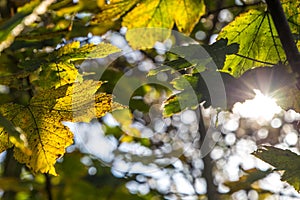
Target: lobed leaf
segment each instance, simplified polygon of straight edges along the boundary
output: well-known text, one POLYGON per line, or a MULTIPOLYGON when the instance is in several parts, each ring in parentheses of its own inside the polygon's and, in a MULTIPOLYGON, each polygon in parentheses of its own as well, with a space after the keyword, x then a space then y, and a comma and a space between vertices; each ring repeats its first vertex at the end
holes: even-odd
POLYGON ((244 13, 237 17, 233 21, 223 28, 218 37, 218 39, 224 38, 228 38, 228 44, 237 43, 239 44, 239 50, 237 54, 227 56, 222 71, 229 73, 234 76, 238 77, 246 71, 255 67, 266 66, 270 66, 286 60, 285 54, 280 42, 277 32, 275 28, 272 20, 268 12, 259 10, 249 10, 248 12, 244 13))
MULTIPOLYGON (((101 85, 101 82, 89 80, 79 84, 68 84, 56 89, 43 90, 32 98, 27 106, 11 103, 0 106, 0 113, 6 118, 11 121, 15 127, 19 127, 27 142, 27 148, 31 150, 31 154, 26 153, 16 146, 14 148, 14 153, 15 157, 19 162, 24 163, 35 172, 50 173, 56 175, 54 165, 57 159, 65 153, 65 148, 73 143, 73 134, 67 127, 62 124, 63 121, 84 122, 88 122, 94 118, 103 116, 107 112, 112 110, 112 100, 111 96, 103 93, 99 94, 95 94, 98 89, 101 85)), ((0 150, 2 151, 12 146, 10 140, 10 136, 4 128, 0 127, 0 150)))
POLYGON ((202 15, 205 13, 205 5, 203 0, 198 1, 198 0, 147 0, 143 1, 137 0, 131 1, 117 0, 113 0, 108 4, 99 3, 99 7, 103 10, 100 14, 96 15, 91 24, 96 24, 106 22, 110 20, 115 21, 122 18, 122 26, 129 28, 126 34, 126 38, 134 49, 143 49, 152 48, 157 40, 162 42, 168 38, 174 25, 178 28, 179 31, 188 34, 190 34, 202 15))

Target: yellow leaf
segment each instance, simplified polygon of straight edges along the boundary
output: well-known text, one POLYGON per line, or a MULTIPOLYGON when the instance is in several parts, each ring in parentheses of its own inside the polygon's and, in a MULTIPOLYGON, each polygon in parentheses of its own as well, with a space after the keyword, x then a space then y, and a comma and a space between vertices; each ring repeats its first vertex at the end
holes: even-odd
POLYGON ((121 141, 125 142, 123 141, 129 142, 129 140, 133 140, 134 137, 139 137, 141 136, 140 131, 136 128, 132 127, 133 117, 133 116, 130 110, 128 109, 120 109, 112 112, 113 117, 120 123, 120 127, 123 132, 126 134, 122 136, 121 141))
POLYGON ((41 65, 41 71, 39 74, 39 78, 40 79, 36 80, 38 86, 42 87, 43 89, 47 89, 55 86, 55 88, 68 84, 71 84, 75 82, 82 82, 83 79, 81 74, 78 71, 73 62, 78 61, 83 61, 87 59, 92 59, 101 58, 120 51, 117 47, 107 43, 101 43, 97 45, 92 44, 88 44, 80 47, 80 41, 76 41, 66 45, 62 47, 57 51, 50 55, 49 54, 49 58, 50 62, 45 63, 41 65))
MULTIPOLYGON (((0 106, 0 113, 9 120, 10 120, 15 127, 19 127, 24 135, 28 143, 27 147, 32 151, 31 156, 15 145, 14 152, 15 157, 19 162, 24 163, 34 172, 48 173, 56 175, 54 165, 57 159, 65 153, 65 148, 73 143, 73 135, 71 131, 61 123, 64 121, 70 121, 77 122, 82 121, 87 122, 96 117, 100 117, 112 109, 112 100, 111 96, 103 93, 95 94, 98 89, 101 85, 101 82, 89 80, 82 83, 72 84, 65 85, 56 89, 42 90, 30 100, 29 104, 25 106, 11 103, 0 106)), ((0 126, 0 150, 3 151, 12 145, 9 139, 9 134, 0 126)))
POLYGON ((80 82, 83 80, 81 75, 78 71, 74 65, 75 64, 64 62, 59 62, 57 63, 53 63, 43 64, 42 66, 42 70, 39 75, 40 75, 38 80, 37 81, 39 86, 45 89, 48 88, 55 86, 55 88, 57 88, 64 85, 69 84, 76 82, 80 82))
POLYGON ((135 29, 131 29, 127 31, 126 36, 127 41, 129 42, 132 48, 137 49, 148 49, 153 48, 156 42, 158 41, 163 42, 167 39, 168 39, 171 33, 171 30, 169 29, 157 28, 137 28, 135 29))
POLYGON ((58 55, 59 57, 65 54, 72 53, 77 49, 80 48, 80 41, 74 41, 74 42, 66 44, 65 46, 61 47, 58 51, 58 55))
POLYGON ((94 24, 104 22, 110 20, 115 21, 122 17, 122 26, 127 27, 128 31, 126 34, 126 38, 134 49, 141 49, 153 48, 156 41, 164 42, 169 36, 175 23, 178 29, 178 30, 189 35, 202 15, 205 13, 205 5, 203 0, 147 0, 141 1, 135 0, 131 1, 123 0, 111 0, 109 4, 103 4, 103 1, 97 1, 103 11, 95 17, 93 21, 94 24), (153 29, 148 31, 149 28, 157 28, 157 30, 153 29), (162 30, 160 29, 168 29, 166 30, 162 30))
POLYGON ((55 110, 61 110, 62 112, 71 113, 68 111, 72 111, 71 115, 68 116, 68 119, 63 119, 67 121, 80 122, 90 122, 94 118, 98 118, 103 116, 106 112, 111 111, 112 107, 112 96, 104 93, 99 93, 95 94, 100 87, 103 82, 88 80, 81 83, 76 83, 69 87, 68 88, 65 96, 59 99, 54 107, 55 110))
POLYGON ((127 27, 129 29, 135 28, 156 27, 171 29, 173 26, 172 7, 169 5, 173 5, 171 0, 146 0, 137 5, 131 12, 126 15, 123 19, 122 25, 127 27))
POLYGON ((102 11, 102 12, 95 16, 93 19, 91 24, 95 24, 102 23, 108 21, 113 21, 117 20, 135 5, 135 4, 139 2, 139 0, 133 0, 127 1, 129 0, 111 0, 109 4, 106 4, 102 1, 104 0, 98 0, 97 2, 98 6, 102 11))
POLYGON ((198 22, 200 18, 205 12, 205 5, 203 0, 198 1, 194 0, 178 0, 180 1, 175 1, 175 2, 177 9, 173 9, 174 13, 174 17, 176 25, 179 31, 187 34, 191 33, 194 27, 198 22))

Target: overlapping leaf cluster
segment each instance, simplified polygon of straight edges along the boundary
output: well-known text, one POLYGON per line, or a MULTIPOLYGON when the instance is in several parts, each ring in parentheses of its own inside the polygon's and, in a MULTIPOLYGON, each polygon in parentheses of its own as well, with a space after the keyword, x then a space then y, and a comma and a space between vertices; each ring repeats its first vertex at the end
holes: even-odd
MULTIPOLYGON (((179 46, 173 47, 170 51, 178 56, 177 58, 167 61, 160 67, 149 72, 150 77, 159 73, 168 71, 177 76, 170 82, 178 92, 170 96, 164 103, 164 116, 170 116, 185 109, 196 109, 200 103, 205 102, 204 106, 208 107, 208 106, 212 105, 211 98, 210 98, 212 90, 209 91, 209 87, 218 82, 223 84, 223 79, 217 70, 222 67, 226 55, 236 53, 238 49, 238 44, 232 44, 227 46, 227 39, 222 39, 212 45, 201 46, 197 45, 179 46)), ((215 101, 213 106, 218 107, 226 108, 226 99, 221 99, 220 97, 219 101, 215 101)), ((221 91, 212 91, 216 93, 224 91, 224 84, 223 87, 217 88, 213 86, 214 89, 218 89, 221 91)))
MULTIPOLYGON (((65 148, 73 143, 73 134, 67 127, 63 125, 62 121, 83 122, 89 122, 91 119, 101 117, 107 112, 111 111, 113 106, 111 95, 97 92, 103 82, 84 79, 75 66, 74 61, 103 57, 120 50, 110 44, 90 45, 85 45, 81 47, 79 42, 73 42, 46 56, 43 63, 38 66, 35 66, 36 70, 31 73, 25 72, 17 76, 21 78, 33 79, 28 84, 33 95, 23 104, 19 104, 12 102, 4 104, 0 106, 0 114, 12 123, 13 127, 17 127, 20 137, 10 134, 4 127, 0 128, 0 152, 14 146, 14 153, 15 157, 19 162, 24 163, 34 172, 50 173, 56 175, 54 165, 57 159, 65 153, 65 148), (34 78, 38 73, 38 79, 34 78)), ((15 84, 14 76, 5 76, 0 78, 0 83, 9 87, 14 87, 21 83, 15 84)), ((32 63, 27 62, 24 67, 32 63)))

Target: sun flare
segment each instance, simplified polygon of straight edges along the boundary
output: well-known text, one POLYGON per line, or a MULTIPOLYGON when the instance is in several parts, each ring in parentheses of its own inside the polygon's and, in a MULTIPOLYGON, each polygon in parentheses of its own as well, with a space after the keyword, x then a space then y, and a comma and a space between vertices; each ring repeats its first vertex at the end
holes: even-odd
POLYGON ((252 118, 264 120, 268 121, 272 119, 274 115, 279 113, 282 109, 277 105, 276 100, 263 94, 262 94, 260 90, 254 89, 255 94, 257 95, 252 99, 246 100, 245 102, 241 103, 239 102, 234 105, 233 110, 234 113, 238 113, 241 116, 247 118, 252 118))

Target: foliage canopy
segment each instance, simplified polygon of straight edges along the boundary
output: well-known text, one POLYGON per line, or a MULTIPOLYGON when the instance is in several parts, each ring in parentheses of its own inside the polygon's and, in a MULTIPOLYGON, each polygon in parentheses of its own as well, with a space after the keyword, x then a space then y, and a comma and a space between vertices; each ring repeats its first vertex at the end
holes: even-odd
MULTIPOLYGON (((68 198, 81 199, 85 197, 78 193, 69 191, 74 188, 84 188, 92 198, 100 194, 93 191, 95 182, 101 185, 105 197, 110 198, 109 187, 104 184, 112 185, 106 168, 90 157, 87 165, 81 160, 88 157, 77 150, 65 155, 66 148, 74 146, 74 137, 72 128, 65 126, 66 121, 80 124, 89 123, 93 120, 100 120, 103 130, 118 141, 118 147, 125 143, 135 143, 152 150, 160 149, 160 143, 170 143, 168 139, 143 138, 142 129, 150 124, 154 114, 173 120, 185 111, 192 110, 197 113, 198 124, 196 129, 200 143, 204 143, 205 131, 212 127, 205 127, 204 119, 201 109, 211 106, 218 109, 214 129, 218 128, 218 115, 222 109, 230 112, 234 103, 245 100, 254 88, 265 92, 266 84, 270 86, 267 92, 278 99, 277 103, 285 109, 300 111, 298 75, 287 55, 287 50, 282 43, 282 39, 268 5, 261 1, 244 1, 238 2, 231 0, 222 1, 190 0, 109 0, 76 1, 66 0, 33 0, 28 2, 6 1, 0 7, 0 146, 0 152, 7 151, 7 158, 13 155, 15 160, 30 169, 25 173, 32 173, 36 178, 15 186, 23 172, 15 171, 15 177, 10 177, 5 167, 0 185, 7 195, 12 190, 14 195, 21 191, 26 196, 26 189, 32 187, 37 191, 43 190, 38 184, 43 183, 47 186, 63 184, 65 189, 47 188, 48 198, 68 198), (130 93, 130 101, 127 106, 114 101, 114 93, 119 81, 125 77, 130 81, 121 86, 124 94, 130 93), (227 95, 227 102, 212 100, 213 93, 222 94, 224 89, 227 95), (165 87, 142 81, 155 78, 170 83, 165 87), (103 169, 97 181, 87 174, 96 169, 103 169), (137 68, 144 77, 130 78, 137 68), (211 90, 210 85, 217 85, 216 80, 221 80, 222 86, 211 90), (104 116, 112 116, 116 125, 111 125, 104 116), (249 87, 249 80, 257 83, 257 88, 249 87), (142 83, 132 91, 128 91, 137 83, 142 83), (209 86, 205 77, 210 77, 211 81, 209 86), (185 41, 188 36, 195 39, 185 41), (174 30, 183 34, 173 34, 174 30), (47 179, 52 175, 52 182, 47 179)), ((300 187, 299 154, 271 146, 263 146, 251 154, 272 165, 274 169, 261 170, 257 169, 240 170, 243 174, 237 181, 225 181, 224 185, 230 189, 229 195, 241 190, 255 190, 261 193, 272 193, 255 187, 255 183, 274 172, 283 170, 282 179, 299 191, 300 187)), ((293 42, 299 49, 300 19, 300 2, 293 0, 282 0, 281 4, 285 15, 280 18, 286 19, 293 37, 293 42)), ((206 173, 215 173, 210 166, 203 166, 203 175, 207 183, 206 197, 212 198, 213 179, 206 173)), ((180 161, 190 166, 192 162, 184 155, 177 156, 183 149, 173 149, 165 154, 179 157, 180 161)), ((122 183, 115 192, 115 198, 125 197, 132 198, 122 183)), ((164 194, 154 191, 148 191, 143 195, 134 197, 147 199, 164 194)), ((164 131, 171 135, 176 123, 169 122, 170 130, 164 131)), ((113 152, 121 158, 122 151, 116 147, 113 152)), ((219 194, 218 199, 226 198, 226 194, 219 194)), ((207 158, 203 158, 204 165, 210 163, 207 158)), ((135 159, 135 155, 125 157, 135 159)), ((199 199, 203 196, 196 192, 199 199)), ((140 182, 147 182, 140 178, 140 182)), ((156 126, 155 131, 160 133, 156 126)))

